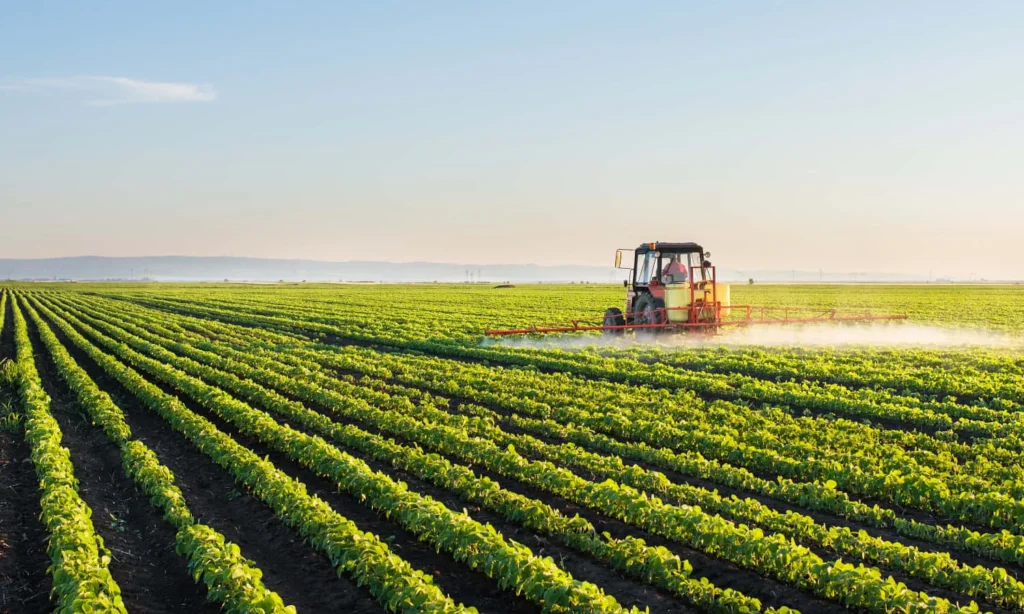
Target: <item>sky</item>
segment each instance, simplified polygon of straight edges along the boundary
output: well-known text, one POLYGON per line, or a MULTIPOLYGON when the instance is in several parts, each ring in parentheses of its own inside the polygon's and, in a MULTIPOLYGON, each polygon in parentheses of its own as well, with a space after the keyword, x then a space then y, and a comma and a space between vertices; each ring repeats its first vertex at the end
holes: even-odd
POLYGON ((1024 280, 1024 2, 532 2, 20 2, 0 0, 0 258, 183 255, 471 263, 610 264, 616 249, 654 240, 700 242, 718 265, 739 269, 794 269, 1024 280))

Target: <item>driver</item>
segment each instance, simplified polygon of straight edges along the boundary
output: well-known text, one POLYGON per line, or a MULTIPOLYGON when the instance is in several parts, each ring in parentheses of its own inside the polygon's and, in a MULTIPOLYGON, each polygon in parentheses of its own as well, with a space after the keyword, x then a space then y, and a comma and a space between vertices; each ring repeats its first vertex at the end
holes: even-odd
POLYGON ((687 268, 681 263, 679 254, 670 255, 670 261, 664 268, 662 274, 662 278, 666 284, 673 283, 685 283, 688 278, 687 268))

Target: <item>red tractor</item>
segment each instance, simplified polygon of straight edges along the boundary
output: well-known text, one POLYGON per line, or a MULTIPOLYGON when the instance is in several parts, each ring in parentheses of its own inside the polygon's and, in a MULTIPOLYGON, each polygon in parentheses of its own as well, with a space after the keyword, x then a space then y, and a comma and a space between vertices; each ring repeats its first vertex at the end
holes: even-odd
POLYGON ((616 268, 630 268, 632 279, 623 282, 627 289, 625 312, 614 306, 606 310, 602 328, 615 334, 627 328, 645 328, 686 327, 711 331, 729 312, 729 285, 717 283, 715 267, 709 262, 710 254, 696 243, 672 243, 654 242, 643 244, 634 250, 630 267, 622 267, 623 254, 629 255, 629 250, 617 250, 616 255, 616 268))

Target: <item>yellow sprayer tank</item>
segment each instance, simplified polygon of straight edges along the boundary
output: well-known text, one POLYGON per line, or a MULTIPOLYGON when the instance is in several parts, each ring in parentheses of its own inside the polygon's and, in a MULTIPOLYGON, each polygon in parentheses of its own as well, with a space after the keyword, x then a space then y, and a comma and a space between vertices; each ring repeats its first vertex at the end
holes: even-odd
POLYGON ((724 320, 729 316, 730 312, 729 305, 730 307, 730 285, 726 283, 717 283, 717 298, 721 305, 721 318, 724 320))
POLYGON ((666 285, 665 296, 665 306, 667 310, 668 321, 673 323, 684 322, 688 321, 689 313, 688 309, 690 302, 690 284, 686 282, 666 285))
MULTIPOLYGON (((689 318, 690 296, 690 283, 666 284, 665 303, 667 310, 668 321, 673 323, 686 322, 689 318)), ((714 282, 699 282, 694 296, 709 305, 716 299, 722 306, 721 315, 723 319, 729 316, 730 294, 730 284, 718 283, 716 293, 714 282)), ((714 318, 711 312, 702 311, 702 315, 699 319, 703 321, 708 317, 714 318)))

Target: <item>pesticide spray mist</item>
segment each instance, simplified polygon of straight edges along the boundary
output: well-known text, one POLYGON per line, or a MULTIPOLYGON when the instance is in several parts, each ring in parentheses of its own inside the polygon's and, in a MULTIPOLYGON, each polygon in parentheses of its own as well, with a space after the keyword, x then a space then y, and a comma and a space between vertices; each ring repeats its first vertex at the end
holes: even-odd
POLYGON ((922 349, 999 348, 1024 351, 1024 338, 992 331, 948 328, 905 323, 832 325, 822 324, 763 326, 753 326, 727 329, 716 335, 682 334, 595 336, 561 335, 538 338, 510 338, 485 340, 485 345, 528 348, 573 350, 588 347, 654 347, 668 350, 695 347, 733 347, 754 346, 779 347, 918 348, 922 349))

